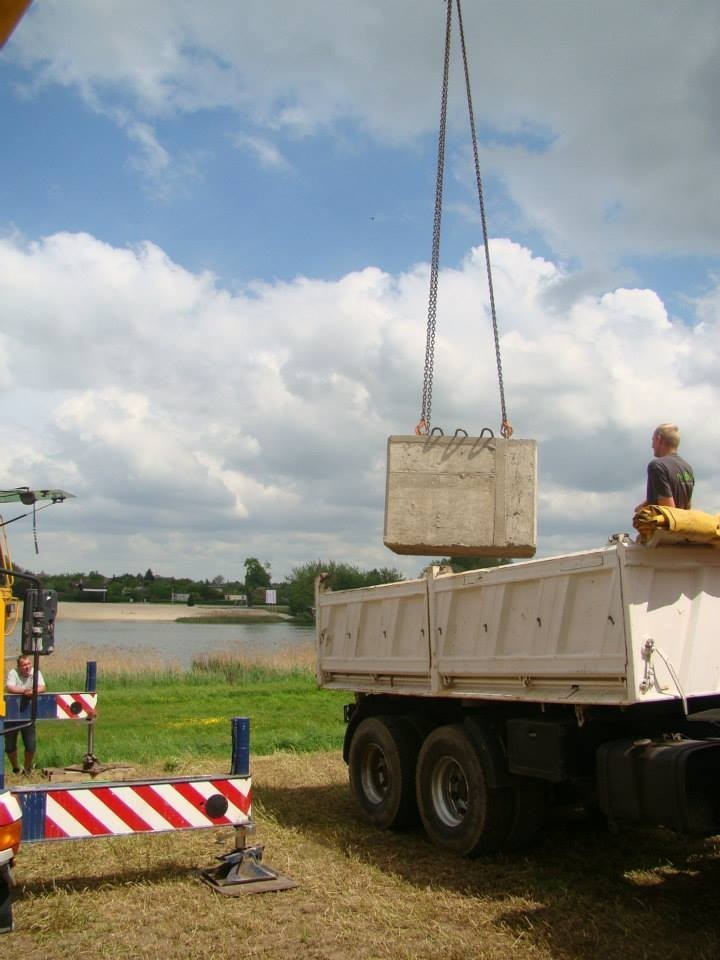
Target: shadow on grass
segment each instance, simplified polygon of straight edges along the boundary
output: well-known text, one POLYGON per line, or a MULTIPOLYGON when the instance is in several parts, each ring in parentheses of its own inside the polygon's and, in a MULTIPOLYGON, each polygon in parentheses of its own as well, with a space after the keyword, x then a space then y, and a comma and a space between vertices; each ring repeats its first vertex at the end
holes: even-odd
MULTIPOLYGON (((58 891, 69 892, 87 892, 88 890, 117 889, 140 883, 149 884, 166 882, 170 878, 177 880, 197 879, 201 871, 197 867, 189 865, 187 859, 182 858, 153 868, 145 866, 117 868, 111 875, 104 873, 94 874, 90 871, 84 871, 80 877, 75 873, 71 876, 55 876, 47 879, 27 880, 13 887, 12 898, 14 902, 29 898, 53 894, 58 891)), ((208 866, 213 865, 211 854, 208 858, 208 866)))
POLYGON ((335 785, 300 788, 264 787, 255 802, 257 811, 286 827, 307 833, 310 839, 335 849, 341 854, 389 872, 418 887, 444 889, 479 901, 509 904, 496 921, 516 933, 518 940, 550 949, 554 958, 589 960, 633 954, 636 958, 714 960, 720 955, 720 930, 716 903, 720 880, 720 850, 710 841, 685 839, 665 830, 645 828, 610 835, 577 811, 559 808, 536 843, 522 851, 467 860, 440 853, 427 839, 421 829, 383 832, 360 821, 346 785, 335 785))

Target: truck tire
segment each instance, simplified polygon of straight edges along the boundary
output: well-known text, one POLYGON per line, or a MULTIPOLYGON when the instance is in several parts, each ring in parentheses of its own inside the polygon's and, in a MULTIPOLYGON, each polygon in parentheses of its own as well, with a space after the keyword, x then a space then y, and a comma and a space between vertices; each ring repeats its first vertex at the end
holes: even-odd
POLYGON ((13 931, 13 925, 11 891, 12 881, 11 883, 10 865, 4 864, 0 866, 0 933, 8 933, 13 931))
POLYGON ((506 788, 491 788, 480 755, 460 725, 447 725, 436 729, 427 737, 420 750, 417 768, 417 798, 420 815, 427 834, 436 845, 457 854, 470 857, 499 850, 503 847, 511 829, 514 812, 513 791, 506 788))
POLYGON ((415 767, 421 739, 412 723, 401 717, 383 716, 366 718, 361 721, 353 735, 349 750, 348 763, 351 789, 365 820, 382 829, 394 829, 416 824, 418 819, 414 785, 415 767))

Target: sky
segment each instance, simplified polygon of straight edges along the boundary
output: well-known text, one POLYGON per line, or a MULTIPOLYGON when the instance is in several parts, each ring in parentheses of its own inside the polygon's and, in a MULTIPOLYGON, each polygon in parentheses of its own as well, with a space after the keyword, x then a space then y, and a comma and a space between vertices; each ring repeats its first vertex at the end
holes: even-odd
MULTIPOLYGON (((334 560, 417 575, 428 559, 396 556, 382 544, 387 437, 413 432, 421 410, 446 3, 439 0, 269 0, 253 5, 230 0, 36 0, 0 54, 0 398, 0 486, 61 487, 76 497, 37 515, 38 555, 29 519, 8 528, 14 561, 36 571, 154 572, 169 576, 243 578, 246 557, 258 557, 279 581, 308 560, 334 560)), ((675 421, 697 478, 695 507, 720 512, 720 162, 720 7, 715 0, 603 0, 473 0, 462 9, 484 188, 507 408, 516 436, 539 442, 538 557, 602 546, 610 533, 630 530, 634 505, 643 499, 651 432, 658 422, 675 421)), ((483 244, 455 16, 451 65, 432 424, 446 431, 500 428, 499 401, 483 244)))

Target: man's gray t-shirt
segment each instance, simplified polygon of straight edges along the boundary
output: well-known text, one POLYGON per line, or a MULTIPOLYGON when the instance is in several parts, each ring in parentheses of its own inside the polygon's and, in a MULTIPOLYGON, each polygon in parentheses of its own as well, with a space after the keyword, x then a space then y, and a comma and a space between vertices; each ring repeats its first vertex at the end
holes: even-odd
POLYGON ((649 504, 656 504, 659 497, 667 498, 672 497, 677 508, 689 510, 694 486, 694 476, 691 466, 683 459, 674 453, 666 456, 655 458, 648 464, 647 473, 647 490, 646 499, 649 504))

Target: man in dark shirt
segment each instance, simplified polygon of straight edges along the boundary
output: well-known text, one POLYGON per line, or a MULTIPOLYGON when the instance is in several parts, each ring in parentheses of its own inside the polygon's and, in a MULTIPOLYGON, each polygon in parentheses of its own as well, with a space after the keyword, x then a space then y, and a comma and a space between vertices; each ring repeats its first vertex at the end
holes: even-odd
POLYGON ((647 468, 647 485, 646 500, 636 507, 636 511, 647 505, 654 504, 682 509, 690 509, 694 484, 693 468, 682 458, 677 453, 680 440, 680 433, 677 425, 666 423, 658 426, 653 433, 651 443, 654 455, 647 468))

